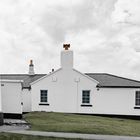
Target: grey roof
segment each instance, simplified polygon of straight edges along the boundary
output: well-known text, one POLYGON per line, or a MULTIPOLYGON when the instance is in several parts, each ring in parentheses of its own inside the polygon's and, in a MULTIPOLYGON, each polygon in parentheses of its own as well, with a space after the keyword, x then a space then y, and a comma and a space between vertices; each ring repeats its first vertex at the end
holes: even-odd
POLYGON ((117 88, 115 87, 122 88, 140 88, 140 81, 138 81, 130 79, 117 76, 105 73, 87 73, 85 74, 92 78, 98 81, 99 83, 99 85, 97 86, 102 87, 110 87, 114 88, 112 87, 117 88))
MULTIPOLYGON (((140 88, 140 81, 138 81, 134 80, 121 77, 109 74, 103 73, 85 73, 85 74, 99 82, 98 87, 111 87, 118 88, 116 87, 123 88, 140 88)), ((0 79, 17 80, 23 80, 22 87, 22 88, 26 88, 30 89, 30 83, 35 81, 46 75, 47 74, 36 74, 31 76, 27 74, 0 74, 0 79)))
POLYGON ((23 74, 0 74, 0 79, 9 80, 23 80, 22 87, 23 88, 30 88, 30 83, 36 81, 36 80, 41 78, 42 77, 46 75, 47 74, 37 74, 33 75, 23 74))

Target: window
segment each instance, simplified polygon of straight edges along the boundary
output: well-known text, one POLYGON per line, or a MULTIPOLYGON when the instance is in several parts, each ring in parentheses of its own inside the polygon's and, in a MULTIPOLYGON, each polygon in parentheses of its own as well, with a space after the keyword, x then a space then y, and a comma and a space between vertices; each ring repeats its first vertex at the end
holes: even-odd
POLYGON ((135 104, 136 106, 140 106, 140 91, 136 91, 135 98, 135 104))
POLYGON ((90 102, 90 90, 83 90, 82 93, 82 103, 85 104, 89 104, 90 102))
POLYGON ((48 102, 48 94, 47 96, 48 91, 46 90, 41 90, 40 93, 40 102, 48 102))

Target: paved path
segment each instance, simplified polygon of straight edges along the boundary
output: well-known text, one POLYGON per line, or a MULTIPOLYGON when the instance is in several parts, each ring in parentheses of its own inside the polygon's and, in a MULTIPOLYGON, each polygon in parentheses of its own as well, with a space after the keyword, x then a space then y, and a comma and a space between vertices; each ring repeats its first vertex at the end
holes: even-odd
POLYGON ((0 132, 3 132, 17 130, 23 130, 28 129, 30 128, 26 125, 19 126, 15 125, 9 126, 11 125, 2 125, 4 126, 0 126, 0 132))
POLYGON ((11 133, 24 134, 28 135, 41 136, 55 137, 68 138, 76 138, 85 139, 100 140, 140 140, 140 137, 136 137, 122 136, 105 135, 101 135, 89 134, 85 134, 71 133, 55 132, 48 132, 36 131, 20 130, 11 130, 9 131, 2 131, 5 132, 11 133))
POLYGON ((25 130, 30 128, 29 124, 24 120, 20 119, 4 119, 4 125, 2 126, 0 126, 0 132, 8 131, 17 130, 25 130))

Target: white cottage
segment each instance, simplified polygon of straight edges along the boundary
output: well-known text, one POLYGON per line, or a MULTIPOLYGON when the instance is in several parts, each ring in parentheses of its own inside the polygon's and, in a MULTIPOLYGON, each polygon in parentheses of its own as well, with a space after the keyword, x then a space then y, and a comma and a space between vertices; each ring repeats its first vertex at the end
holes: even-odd
POLYGON ((140 82, 133 80, 120 77, 108 74, 100 73, 88 73, 84 74, 78 71, 73 68, 73 51, 69 50, 70 45, 67 44, 63 46, 66 49, 61 52, 61 68, 55 71, 48 75, 46 75, 39 79, 31 83, 31 111, 49 111, 60 112, 75 113, 96 114, 119 115, 131 115, 140 116, 140 82))
MULTIPOLYGON (((46 75, 40 79, 31 83, 31 96, 32 98, 31 103, 32 111, 52 111, 57 112, 78 113, 90 113, 90 115, 93 111, 92 106, 93 106, 94 98, 94 94, 96 91, 96 87, 99 83, 99 82, 92 78, 78 71, 73 68, 73 51, 66 49, 61 52, 61 68, 55 71, 48 75, 46 75), (89 100, 89 95, 90 97, 90 103, 89 100)), ((67 47, 67 44, 66 46, 63 47, 67 47)))
POLYGON ((30 61, 29 70, 28 74, 1 74, 0 77, 1 81, 4 80, 1 84, 2 91, 1 92, 0 112, 3 112, 5 116, 8 114, 15 114, 21 116, 21 114, 25 112, 38 111, 43 111, 50 112, 48 111, 60 112, 73 113, 94 114, 117 115, 140 116, 140 81, 133 80, 109 74, 103 73, 82 73, 73 68, 73 51, 69 50, 70 44, 64 44, 64 49, 61 53, 61 66, 59 70, 53 71, 49 74, 35 74, 34 69, 33 61, 30 61), (15 107, 15 110, 12 109, 15 107), (9 97, 12 96, 12 98, 9 97), (14 103, 11 102, 14 101, 14 103))

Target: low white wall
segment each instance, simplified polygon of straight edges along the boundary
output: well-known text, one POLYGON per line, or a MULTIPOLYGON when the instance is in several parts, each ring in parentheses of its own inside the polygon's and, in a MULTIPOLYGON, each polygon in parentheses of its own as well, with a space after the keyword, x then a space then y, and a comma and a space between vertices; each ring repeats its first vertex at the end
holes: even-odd
POLYGON ((135 91, 140 89, 135 88, 100 88, 99 91, 96 92, 96 94, 94 94, 93 104, 94 104, 93 110, 95 114, 108 114, 125 115, 140 115, 140 109, 134 109, 135 105, 135 91))
POLYGON ((2 95, 2 109, 3 113, 9 113, 22 114, 21 96, 21 84, 20 82, 6 81, 4 82, 3 80, 1 89, 2 95))

